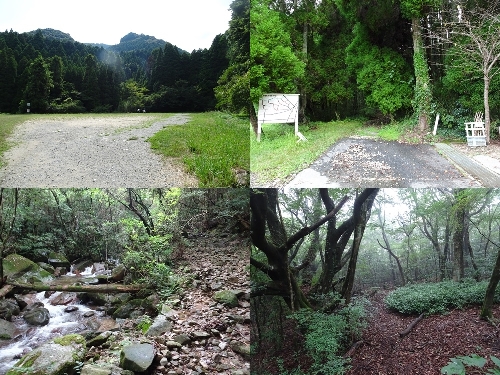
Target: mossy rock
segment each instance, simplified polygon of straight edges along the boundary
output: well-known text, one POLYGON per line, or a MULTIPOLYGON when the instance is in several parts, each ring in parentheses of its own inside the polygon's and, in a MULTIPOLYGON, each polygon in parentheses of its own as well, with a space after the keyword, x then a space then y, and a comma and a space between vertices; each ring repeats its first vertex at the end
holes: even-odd
POLYGON ((66 373, 70 374, 74 372, 74 368, 77 363, 84 361, 86 350, 85 340, 82 335, 74 334, 64 336, 44 344, 38 348, 23 356, 6 375, 22 375, 26 374, 37 375, 61 375, 66 373))
POLYGON ((218 291, 214 293, 213 299, 217 302, 221 303, 229 307, 237 307, 238 305, 238 300, 237 295, 232 291, 228 290, 224 290, 222 291, 218 291))
POLYGON ((54 277, 48 272, 34 262, 18 254, 11 254, 3 259, 3 268, 4 276, 6 276, 10 279, 15 280, 18 282, 50 282, 54 277))
POLYGON ((62 267, 69 271, 70 267, 70 263, 66 257, 63 254, 55 252, 50 252, 48 258, 48 263, 54 267, 62 267))

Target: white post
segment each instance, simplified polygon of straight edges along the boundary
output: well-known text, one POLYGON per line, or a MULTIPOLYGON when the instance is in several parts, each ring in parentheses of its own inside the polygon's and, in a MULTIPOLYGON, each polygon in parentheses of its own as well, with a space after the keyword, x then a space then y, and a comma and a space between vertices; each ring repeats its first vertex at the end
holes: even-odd
POLYGON ((433 133, 434 137, 435 136, 437 132, 437 128, 440 116, 439 113, 438 113, 436 117, 433 133))

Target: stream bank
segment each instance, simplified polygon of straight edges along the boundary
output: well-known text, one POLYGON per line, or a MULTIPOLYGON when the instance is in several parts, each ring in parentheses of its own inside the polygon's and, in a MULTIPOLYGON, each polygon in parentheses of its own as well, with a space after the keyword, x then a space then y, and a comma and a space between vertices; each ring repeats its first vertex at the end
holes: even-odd
MULTIPOLYGON (((181 289, 161 303, 156 292, 148 297, 150 310, 142 303, 133 307, 127 315, 117 315, 117 299, 131 299, 129 294, 117 294, 113 296, 115 309, 112 314, 108 307, 112 305, 108 297, 100 307, 98 300, 87 300, 79 294, 78 299, 63 305, 79 307, 77 311, 62 314, 65 318, 72 315, 75 325, 67 330, 61 330, 62 321, 48 331, 56 336, 27 349, 28 353, 17 353, 16 357, 24 354, 24 358, 44 347, 53 348, 57 340, 74 340, 77 332, 85 341, 85 352, 83 360, 75 362, 71 368, 79 370, 83 375, 102 374, 223 374, 242 375, 249 374, 250 339, 249 334, 250 310, 250 289, 248 260, 250 248, 247 239, 236 236, 210 237, 199 236, 189 240, 190 244, 177 254, 172 267, 183 281, 181 289), (152 358, 144 370, 123 360, 128 351, 134 353, 138 350, 144 351, 145 357, 152 358), (82 315, 91 310, 95 313, 87 319, 82 315)), ((37 298, 58 298, 65 300, 66 292, 45 297, 45 292, 28 294, 37 298)), ((25 338, 24 332, 16 336, 14 341, 19 342, 25 338)), ((7 352, 4 341, 0 350, 0 356, 7 352)), ((51 321, 57 322, 56 313, 51 313, 51 321)), ((41 330, 31 327, 26 331, 41 330)))

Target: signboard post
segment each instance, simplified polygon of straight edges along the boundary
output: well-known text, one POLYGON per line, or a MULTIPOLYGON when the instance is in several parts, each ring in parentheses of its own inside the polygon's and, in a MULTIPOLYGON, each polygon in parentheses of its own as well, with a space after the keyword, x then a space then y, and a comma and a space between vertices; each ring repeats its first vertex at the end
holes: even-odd
POLYGON ((262 98, 259 100, 258 117, 258 126, 257 139, 260 143, 260 137, 262 129, 262 124, 267 123, 295 123, 295 135, 303 140, 307 140, 298 130, 299 94, 276 94, 264 94, 262 98))

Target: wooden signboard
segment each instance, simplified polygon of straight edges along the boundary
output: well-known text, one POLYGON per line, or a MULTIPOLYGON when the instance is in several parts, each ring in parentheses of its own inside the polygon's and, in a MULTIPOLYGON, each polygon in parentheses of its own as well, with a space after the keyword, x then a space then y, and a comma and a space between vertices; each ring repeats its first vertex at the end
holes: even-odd
POLYGON ((258 128, 257 139, 259 142, 262 129, 262 124, 267 123, 295 123, 295 134, 303 140, 306 140, 304 136, 298 131, 299 94, 276 94, 264 94, 262 98, 259 100, 258 117, 258 128))

